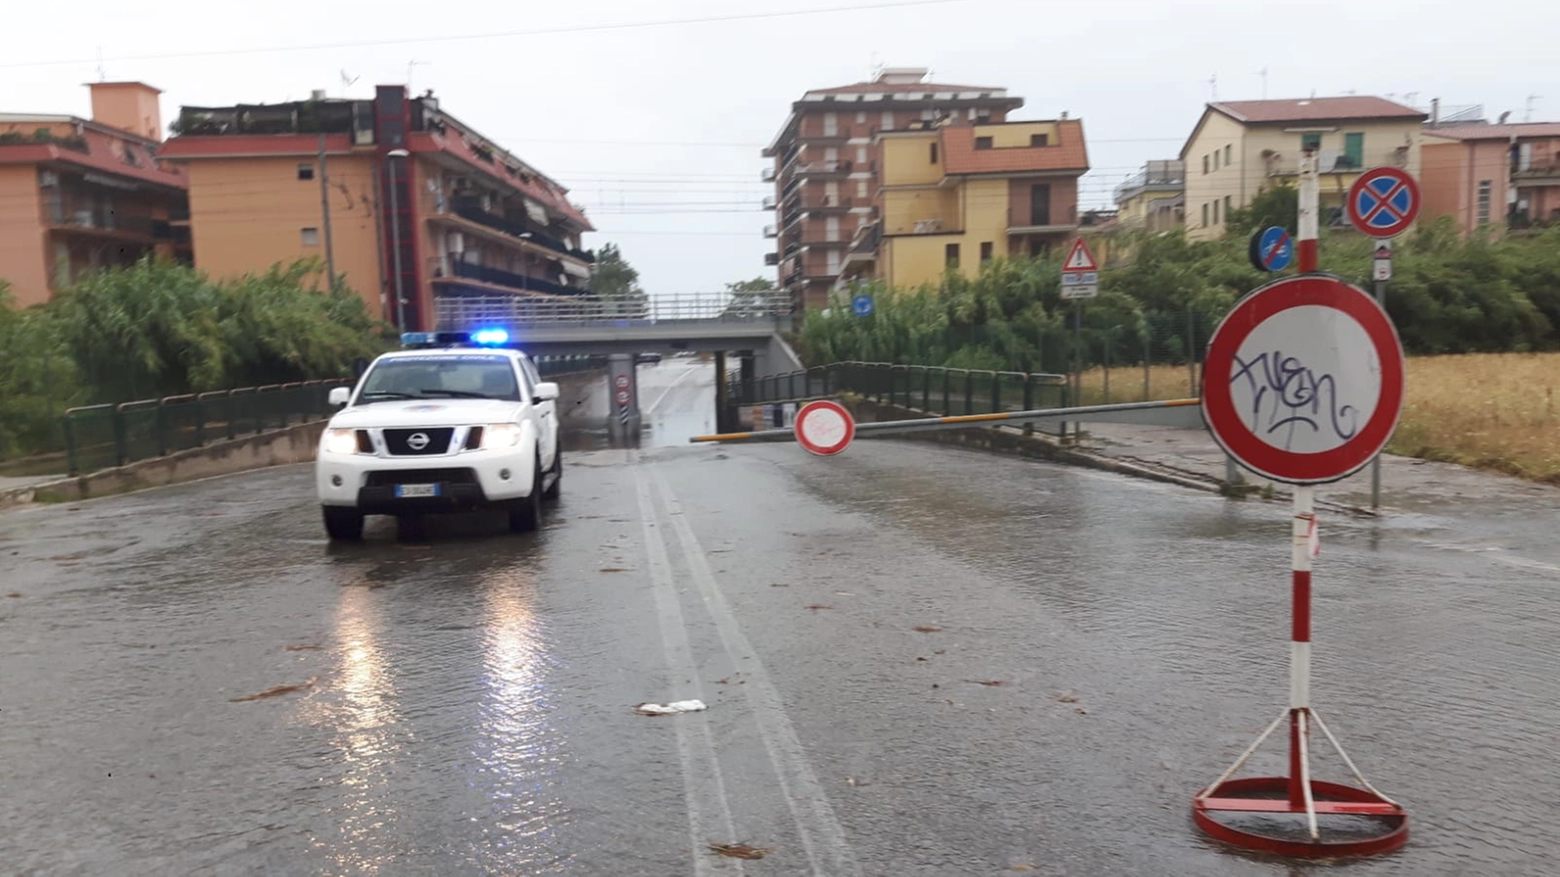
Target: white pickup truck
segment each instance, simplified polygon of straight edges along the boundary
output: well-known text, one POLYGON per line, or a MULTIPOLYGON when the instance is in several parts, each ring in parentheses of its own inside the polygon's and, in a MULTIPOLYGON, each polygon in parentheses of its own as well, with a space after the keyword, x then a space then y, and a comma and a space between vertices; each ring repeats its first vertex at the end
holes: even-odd
POLYGON ((420 515, 486 507, 506 509, 512 531, 531 531, 541 526, 544 500, 559 496, 562 470, 557 405, 558 384, 540 381, 534 362, 518 350, 471 345, 465 335, 410 333, 402 340, 415 348, 381 354, 353 388, 332 389, 330 403, 344 408, 332 417, 322 435, 316 462, 316 483, 326 531, 332 540, 360 540, 366 514, 393 515, 414 526, 420 515))

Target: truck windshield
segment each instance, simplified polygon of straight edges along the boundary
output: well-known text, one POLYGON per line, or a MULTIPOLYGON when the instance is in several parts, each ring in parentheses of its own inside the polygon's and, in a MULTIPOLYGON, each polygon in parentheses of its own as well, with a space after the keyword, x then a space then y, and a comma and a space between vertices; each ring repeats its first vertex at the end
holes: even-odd
POLYGON ((513 401, 520 400, 519 387, 512 361, 508 357, 474 354, 470 355, 416 356, 387 358, 374 365, 365 378, 358 400, 359 404, 390 399, 437 397, 489 398, 513 401))

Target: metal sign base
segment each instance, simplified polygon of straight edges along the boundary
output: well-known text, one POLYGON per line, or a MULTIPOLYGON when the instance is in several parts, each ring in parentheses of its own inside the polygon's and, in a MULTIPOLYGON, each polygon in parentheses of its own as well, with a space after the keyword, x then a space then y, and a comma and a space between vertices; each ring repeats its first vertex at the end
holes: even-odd
POLYGON ((1393 851, 1405 845, 1408 839, 1408 815, 1401 806, 1370 785, 1313 708, 1289 708, 1276 718, 1228 770, 1193 799, 1193 819, 1199 828, 1213 838, 1241 848, 1289 857, 1324 858, 1373 855, 1393 851), (1230 779, 1287 718, 1290 726, 1292 775, 1230 779), (1362 788, 1311 779, 1308 748, 1309 728, 1312 723, 1323 732, 1362 788), (1246 818, 1237 825, 1215 819, 1217 813, 1305 816, 1305 839, 1278 833, 1284 827, 1280 819, 1273 820, 1274 833, 1259 832, 1254 820, 1246 818), (1318 815, 1360 817, 1376 824, 1381 830, 1375 833, 1351 831, 1345 836, 1327 837, 1317 819, 1318 815))

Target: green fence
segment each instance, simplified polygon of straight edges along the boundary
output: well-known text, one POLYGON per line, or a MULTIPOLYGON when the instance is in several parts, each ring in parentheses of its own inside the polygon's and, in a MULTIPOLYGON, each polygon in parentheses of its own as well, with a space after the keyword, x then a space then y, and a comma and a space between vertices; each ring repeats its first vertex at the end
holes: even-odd
POLYGON ((850 392, 880 403, 912 409, 932 415, 980 414, 1067 407, 1073 393, 1066 376, 1054 374, 989 371, 881 363, 843 362, 746 381, 729 383, 728 400, 733 407, 804 401, 850 392))
POLYGON ((65 411, 63 425, 70 474, 77 475, 202 446, 212 442, 325 419, 333 412, 327 398, 332 387, 353 385, 353 379, 333 379, 260 386, 74 408, 65 411))

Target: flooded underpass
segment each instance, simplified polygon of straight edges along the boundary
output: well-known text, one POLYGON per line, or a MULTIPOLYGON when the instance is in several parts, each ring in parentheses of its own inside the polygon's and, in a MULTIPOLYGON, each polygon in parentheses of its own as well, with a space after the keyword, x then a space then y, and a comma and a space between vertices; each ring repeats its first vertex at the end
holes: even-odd
MULTIPOLYGON (((1298 872, 1294 864, 1233 853, 1203 838, 1190 823, 1190 797, 1219 774, 1286 704, 1289 614, 1287 505, 1225 500, 1156 483, 919 443, 864 440, 836 459, 814 459, 788 444, 693 448, 686 435, 713 430, 709 369, 672 359, 641 370, 642 405, 671 419, 639 451, 575 445, 543 532, 519 537, 484 514, 442 520, 415 543, 374 519, 361 546, 325 543, 308 466, 276 469, 79 504, 23 507, 0 517, 0 872, 26 874, 863 874, 1272 875, 1298 872), (635 705, 699 698, 708 710, 667 716, 638 715, 635 705), (747 844, 763 859, 728 858, 709 844, 747 844)), ((1560 724, 1560 551, 1550 533, 1558 504, 1546 496, 1495 516, 1473 503, 1374 521, 1325 516, 1316 568, 1314 703, 1369 779, 1410 810, 1413 834, 1403 852, 1346 867, 1386 875, 1553 874, 1554 728, 1560 724)), ((1283 773, 1283 743, 1272 743, 1244 773, 1283 773)), ((1345 767, 1314 746, 1319 776, 1344 781, 1345 767)))

